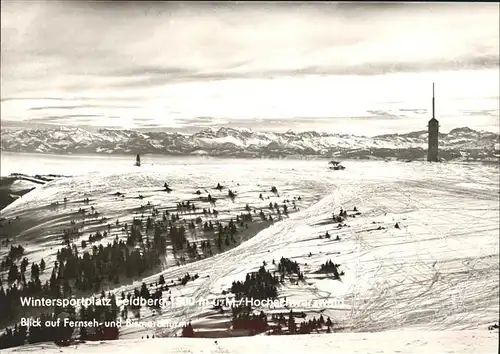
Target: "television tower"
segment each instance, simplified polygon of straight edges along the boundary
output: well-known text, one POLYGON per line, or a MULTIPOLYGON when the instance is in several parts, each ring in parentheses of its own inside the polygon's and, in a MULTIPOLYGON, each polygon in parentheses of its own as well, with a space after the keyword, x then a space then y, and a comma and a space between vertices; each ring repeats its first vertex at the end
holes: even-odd
POLYGON ((438 150, 439 128, 439 123, 435 116, 435 86, 433 82, 432 91, 432 117, 428 123, 428 152, 427 161, 432 162, 439 162, 438 155, 438 150))

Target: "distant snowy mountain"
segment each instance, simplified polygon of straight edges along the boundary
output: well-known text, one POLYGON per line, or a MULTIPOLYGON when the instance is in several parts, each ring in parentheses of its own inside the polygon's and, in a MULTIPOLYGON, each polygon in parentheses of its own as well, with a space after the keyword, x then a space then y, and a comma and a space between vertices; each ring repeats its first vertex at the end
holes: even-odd
MULTIPOLYGON (((2 131, 1 146, 2 151, 19 152, 35 152, 65 154, 120 154, 127 153, 181 155, 198 155, 244 157, 265 157, 306 156, 349 158, 378 158, 421 159, 425 157, 427 146, 427 131, 420 131, 403 134, 390 134, 371 137, 323 133, 313 131, 305 132, 266 133, 242 129, 225 128, 215 129, 206 129, 190 135, 177 133, 103 129, 97 132, 93 132, 79 128, 56 128, 45 130, 32 130, 2 131)), ((496 160, 500 155, 499 134, 482 131, 477 131, 464 127, 440 134, 440 156, 445 160, 461 159, 480 160, 496 160)))

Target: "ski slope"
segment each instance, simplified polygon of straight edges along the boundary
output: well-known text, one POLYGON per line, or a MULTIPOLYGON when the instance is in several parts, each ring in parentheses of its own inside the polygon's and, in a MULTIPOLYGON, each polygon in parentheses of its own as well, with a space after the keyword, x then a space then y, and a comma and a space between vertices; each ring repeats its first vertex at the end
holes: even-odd
MULTIPOLYGON (((324 313, 340 319, 344 327, 354 331, 377 331, 410 327, 440 330, 485 328, 489 324, 498 320, 498 274, 499 221, 498 196, 498 171, 494 168, 480 167, 468 170, 465 166, 408 164, 394 164, 390 166, 365 164, 366 172, 362 175, 353 168, 340 179, 330 175, 322 181, 330 189, 328 195, 310 208, 268 228, 237 248, 194 264, 164 272, 165 278, 175 278, 188 272, 200 274, 200 278, 185 289, 182 295, 199 300, 210 295, 217 296, 235 280, 243 280, 246 273, 257 270, 264 260, 268 263, 283 256, 298 261, 305 273, 311 273, 329 258, 341 264, 346 274, 342 282, 327 280, 320 281, 308 280, 308 285, 290 286, 281 292, 288 299, 342 297, 346 305, 338 309, 325 309, 324 313), (349 210, 356 206, 364 214, 360 218, 350 221, 350 228, 337 231, 330 225, 320 225, 340 206, 349 210), (341 242, 321 240, 317 237, 327 231, 334 237, 339 234, 341 242), (378 231, 369 231, 375 223, 387 229, 378 231), (463 180, 475 186, 464 189, 463 180), (392 228, 399 221, 401 229, 392 228), (379 170, 388 169, 375 174, 373 170, 379 170)), ((194 326, 202 309, 195 305, 173 310, 163 316, 175 322, 192 321, 194 326)))
POLYGON ((424 353, 441 354, 465 353, 470 354, 494 354, 498 352, 498 332, 492 332, 473 330, 471 331, 441 331, 437 332, 421 331, 392 331, 372 333, 340 333, 332 335, 301 335, 287 336, 285 341, 281 336, 261 336, 218 339, 216 344, 212 339, 184 338, 153 339, 139 340, 123 340, 108 342, 89 342, 64 348, 58 347, 51 343, 28 345, 16 348, 6 349, 4 353, 29 353, 34 352, 42 354, 63 353, 106 354, 112 352, 118 352, 122 354, 135 354, 139 352, 166 354, 241 354, 267 353, 286 354, 312 353, 316 354, 329 353, 354 353, 361 354, 365 353, 392 354, 420 354, 424 353))
MULTIPOLYGON (((112 168, 98 173, 81 173, 77 176, 48 183, 16 201, 1 212, 2 217, 37 217, 51 223, 56 215, 44 210, 43 206, 66 195, 70 200, 87 193, 100 211, 108 207, 110 213, 118 212, 107 196, 118 190, 126 193, 151 188, 167 181, 180 195, 147 197, 154 203, 164 203, 166 198, 180 198, 186 185, 237 184, 243 196, 254 193, 257 185, 276 185, 291 195, 308 195, 311 205, 280 222, 276 222, 239 246, 216 256, 179 267, 169 267, 159 273, 111 290, 118 294, 157 280, 160 273, 169 279, 197 273, 199 278, 171 292, 177 298, 192 299, 193 305, 171 307, 156 313, 147 309, 141 309, 141 321, 169 321, 179 323, 191 321, 195 330, 228 330, 227 319, 210 308, 199 306, 201 300, 219 296, 236 280, 243 280, 248 272, 256 271, 265 260, 270 270, 272 261, 285 257, 298 262, 305 276, 305 283, 287 283, 278 293, 292 301, 340 298, 344 303, 334 307, 314 306, 302 309, 311 315, 330 316, 342 331, 317 341, 300 335, 289 344, 298 349, 302 340, 315 345, 332 345, 340 350, 365 350, 364 337, 372 345, 379 345, 386 334, 394 346, 404 346, 403 352, 444 352, 439 342, 452 352, 455 345, 459 352, 489 352, 497 337, 488 334, 487 326, 499 320, 499 167, 476 164, 439 164, 368 161, 345 161, 346 171, 327 171, 325 161, 225 160, 223 164, 204 161, 198 164, 146 164, 139 169, 127 166, 118 171, 112 168), (345 274, 340 281, 320 277, 314 273, 326 260, 340 264, 345 274), (348 227, 339 229, 331 221, 332 212, 342 208, 352 210, 355 205, 361 214, 347 220, 348 227), (336 336, 352 340, 351 348, 336 336), (332 239, 318 238, 328 231, 332 239), (478 347, 467 347, 476 340, 478 347), (401 229, 393 228, 397 221, 401 229)), ((132 341, 85 345, 79 350, 90 353, 160 344, 161 339, 138 341, 144 336, 169 337, 179 333, 179 327, 142 328, 122 327, 119 338, 132 341)), ((227 339, 227 353, 238 352, 243 343, 262 343, 264 350, 274 339, 255 338, 227 339)), ((203 345, 197 347, 199 339, 181 341, 177 338, 172 345, 185 353, 213 353, 203 345)), ((36 260, 46 250, 35 247, 36 240, 25 236, 31 233, 24 229, 20 233, 22 241, 32 241, 36 260)), ((128 208, 137 201, 123 201, 128 208)), ((43 229, 39 222, 34 228, 43 229)))

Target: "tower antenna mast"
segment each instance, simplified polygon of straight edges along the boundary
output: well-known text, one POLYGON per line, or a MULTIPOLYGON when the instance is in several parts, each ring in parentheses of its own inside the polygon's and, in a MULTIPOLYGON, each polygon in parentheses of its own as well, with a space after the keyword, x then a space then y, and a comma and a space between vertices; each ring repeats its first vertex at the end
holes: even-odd
POLYGON ((435 85, 433 82, 432 91, 432 118, 435 118, 435 85))

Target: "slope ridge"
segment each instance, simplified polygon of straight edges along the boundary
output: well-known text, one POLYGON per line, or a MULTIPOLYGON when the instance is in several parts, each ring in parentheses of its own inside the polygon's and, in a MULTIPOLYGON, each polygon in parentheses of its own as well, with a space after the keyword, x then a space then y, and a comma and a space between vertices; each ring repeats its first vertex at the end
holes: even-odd
MULTIPOLYGON (((205 310, 196 305, 197 300, 218 295, 235 280, 241 280, 245 273, 257 269, 264 259, 267 263, 282 256, 299 261, 307 276, 326 259, 333 258, 343 264, 346 274, 342 282, 319 281, 303 288, 312 298, 324 294, 343 297, 346 305, 335 309, 322 309, 326 315, 341 315, 343 327, 355 331, 398 329, 408 327, 439 329, 467 329, 482 328, 498 319, 498 233, 499 229, 498 198, 498 176, 496 168, 479 168, 474 171, 463 171, 461 166, 433 166, 417 164, 405 169, 406 164, 401 164, 383 176, 360 176, 355 173, 333 183, 324 177, 317 182, 327 184, 331 194, 311 207, 267 228, 238 247, 208 259, 163 272, 166 278, 182 277, 186 272, 199 274, 200 278, 183 290, 181 296, 194 298, 194 304, 177 308, 154 318, 180 322, 202 318, 205 310), (331 226, 319 226, 340 206, 351 209, 354 205, 363 212, 363 216, 349 222, 350 229, 331 230, 331 226), (317 239, 328 229, 333 237, 339 235, 342 241, 337 243, 317 239), (382 231, 368 231, 374 222, 385 227, 382 231), (400 230, 392 228, 397 220, 402 226, 400 230), (469 187, 462 186, 464 178, 469 180, 469 187)), ((297 295, 297 287, 289 286, 281 290, 290 298, 297 295)), ((158 278, 156 274, 143 280, 150 283, 158 278)), ((167 330, 157 335, 172 335, 176 330, 167 330)), ((115 290, 133 289, 135 284, 115 290)))
MULTIPOLYGON (((194 298, 194 304, 172 308, 157 315, 145 308, 141 315, 142 320, 165 320, 177 323, 192 320, 194 325, 205 318, 209 309, 200 307, 195 300, 218 296, 236 280, 242 280, 248 272, 256 270, 265 260, 267 264, 284 257, 297 261, 304 273, 306 282, 302 284, 287 284, 280 289, 280 296, 298 300, 302 297, 316 299, 336 297, 343 298, 345 304, 332 308, 315 307, 308 310, 338 319, 341 328, 352 331, 375 331, 401 329, 479 329, 498 321, 499 223, 498 166, 386 162, 372 161, 355 162, 340 175, 325 171, 324 166, 313 161, 301 161, 279 174, 282 179, 298 185, 304 190, 319 191, 324 197, 312 206, 268 227, 240 245, 221 254, 182 266, 170 268, 130 284, 122 285, 112 290, 115 294, 132 291, 143 282, 152 283, 162 274, 168 279, 183 277, 186 273, 199 274, 199 278, 172 294, 177 297, 194 298), (330 259, 341 264, 345 274, 341 281, 315 278, 314 274, 321 264, 330 259), (339 229, 331 220, 332 212, 338 212, 340 207, 351 210, 356 206, 362 215, 348 220, 349 227, 339 229), (320 238, 328 230, 332 239, 320 238), (393 228, 396 221, 401 225, 400 229, 393 228)), ((83 175, 51 182, 35 190, 2 211, 2 216, 13 217, 31 212, 42 205, 60 199, 69 190, 76 195, 89 189, 88 183, 92 183, 94 194, 108 194, 120 189, 138 192, 136 186, 147 188, 168 179, 173 186, 192 183, 198 179, 191 171, 206 176, 208 186, 221 178, 231 179, 226 170, 214 165, 208 174, 206 168, 195 167, 159 168, 155 166, 140 172, 83 175)), ((239 166, 261 183, 272 183, 277 166, 246 165, 239 166)), ((156 336, 171 336, 178 332, 178 328, 158 328, 156 336)), ((125 328, 121 335, 124 339, 137 337, 142 332, 125 328)), ((98 209, 106 208, 107 204, 100 202, 98 209)), ((246 174, 240 177, 240 182, 248 178, 246 174)))

